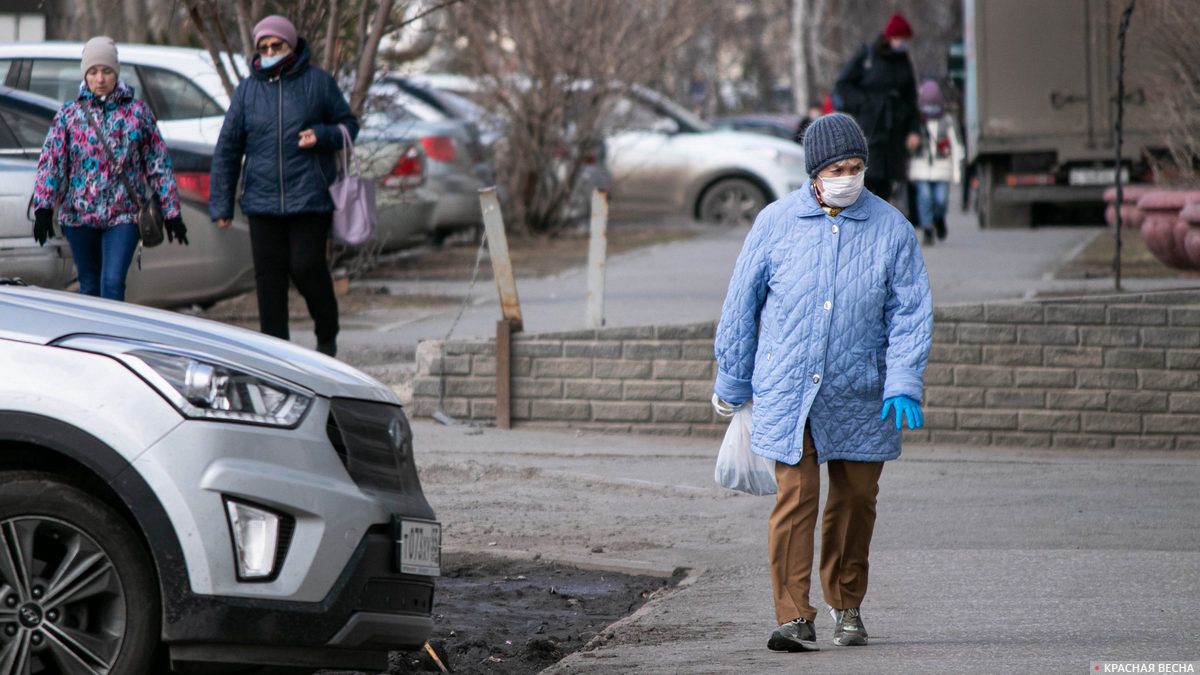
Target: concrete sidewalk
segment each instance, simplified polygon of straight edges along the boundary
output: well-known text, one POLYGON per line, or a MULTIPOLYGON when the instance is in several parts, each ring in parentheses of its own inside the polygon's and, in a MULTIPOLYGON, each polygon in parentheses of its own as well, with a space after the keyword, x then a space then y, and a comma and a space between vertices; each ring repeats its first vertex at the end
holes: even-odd
MULTIPOLYGON (((1011 230, 979 230, 974 214, 953 210, 949 216, 949 238, 923 250, 936 304, 1023 298, 1039 292, 1079 292, 1110 287, 1109 280, 1054 281, 1048 277, 1063 259, 1096 236, 1098 228, 1064 227, 1011 230)), ((615 256, 608 261, 605 317, 608 326, 691 323, 716 319, 747 229, 713 230, 708 234, 615 256)), ((457 304, 427 308, 390 310, 344 319, 340 342, 345 351, 382 349, 408 355, 420 340, 444 338, 460 308, 457 304)), ((586 269, 575 269, 552 277, 517 280, 527 332, 572 330, 585 327, 586 269)), ((484 279, 469 293, 472 301, 452 334, 458 338, 494 336, 495 322, 500 315, 494 282, 484 279)), ((357 285, 388 288, 393 294, 422 294, 467 297, 468 282, 402 282, 362 279, 357 285)), ((1125 283, 1128 290, 1200 285, 1196 280, 1130 280, 1125 283)), ((295 340, 312 342, 311 329, 299 323, 292 330, 295 340)))
MULTIPOLYGON (((820 653, 776 655, 764 647, 774 623, 766 565, 766 520, 773 500, 722 491, 711 482, 715 440, 614 436, 446 427, 423 421, 414 424, 416 455, 427 495, 444 525, 447 548, 539 555, 545 560, 584 560, 599 568, 692 569, 687 582, 606 631, 591 649, 570 656, 549 672, 742 673, 752 672, 927 673, 995 672, 1084 673, 1093 661, 1193 661, 1200 658, 1200 535, 1195 525, 1200 503, 1200 452, 978 450, 927 446, 911 449, 884 470, 872 557, 871 589, 862 609, 872 644, 865 648, 837 648, 828 643, 833 624, 825 613, 817 618, 820 653)), ((814 571, 814 606, 822 600, 814 571)))

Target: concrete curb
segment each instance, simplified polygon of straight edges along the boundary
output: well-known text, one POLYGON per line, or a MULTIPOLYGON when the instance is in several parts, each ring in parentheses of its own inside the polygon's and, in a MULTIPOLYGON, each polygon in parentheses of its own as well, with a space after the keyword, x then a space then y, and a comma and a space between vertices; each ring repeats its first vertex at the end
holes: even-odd
POLYGON ((447 546, 443 548, 443 554, 473 554, 494 556, 510 560, 527 561, 559 565, 584 570, 668 579, 680 576, 686 576, 677 586, 683 586, 688 577, 696 575, 703 571, 688 567, 661 564, 635 560, 605 557, 549 556, 528 551, 509 549, 447 546))

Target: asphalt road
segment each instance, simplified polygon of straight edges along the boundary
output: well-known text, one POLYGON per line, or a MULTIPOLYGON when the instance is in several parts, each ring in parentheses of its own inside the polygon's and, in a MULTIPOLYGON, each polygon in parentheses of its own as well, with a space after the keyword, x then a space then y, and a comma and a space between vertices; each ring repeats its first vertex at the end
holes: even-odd
MULTIPOLYGON (((871 589, 862 608, 872 644, 864 648, 838 648, 828 643, 833 624, 824 614, 816 621, 823 651, 807 654, 775 654, 764 647, 774 623, 766 565, 766 519, 772 501, 723 491, 711 483, 714 440, 465 429, 418 420, 414 429, 423 485, 443 524, 447 548, 543 558, 614 570, 666 574, 679 567, 690 568, 688 580, 602 634, 600 646, 568 657, 549 672, 730 673, 765 672, 912 673, 1084 673, 1093 661, 1200 660, 1200 452, 1036 451, 914 447, 884 469, 872 563, 871 589)), ((820 606, 819 585, 814 583, 814 603, 820 606)))

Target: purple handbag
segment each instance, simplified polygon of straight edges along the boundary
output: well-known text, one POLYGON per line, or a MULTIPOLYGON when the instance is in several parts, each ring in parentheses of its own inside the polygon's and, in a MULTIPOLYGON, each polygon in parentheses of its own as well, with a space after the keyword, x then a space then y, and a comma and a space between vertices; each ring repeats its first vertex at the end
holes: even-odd
POLYGON ((344 125, 338 124, 343 140, 343 146, 338 155, 338 176, 329 189, 335 207, 332 223, 332 236, 335 243, 343 246, 358 247, 375 238, 377 222, 375 199, 375 187, 373 181, 362 176, 349 132, 344 125))

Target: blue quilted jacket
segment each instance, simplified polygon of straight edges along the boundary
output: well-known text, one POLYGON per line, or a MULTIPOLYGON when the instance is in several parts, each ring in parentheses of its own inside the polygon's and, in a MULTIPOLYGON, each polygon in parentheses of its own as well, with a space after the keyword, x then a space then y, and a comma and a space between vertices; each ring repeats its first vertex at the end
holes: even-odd
POLYGON ((748 235, 734 269, 716 335, 715 352, 718 368, 714 392, 733 404, 754 398, 752 446, 754 453, 793 465, 801 459, 805 421, 809 423, 820 463, 830 460, 885 461, 899 457, 902 439, 892 420, 880 420, 883 398, 904 394, 921 402, 924 372, 931 344, 932 305, 927 273, 912 225, 893 207, 865 189, 856 202, 833 218, 822 210, 809 185, 764 208, 748 235))

